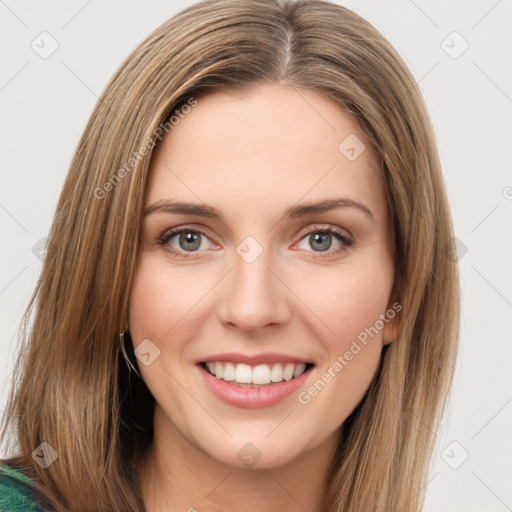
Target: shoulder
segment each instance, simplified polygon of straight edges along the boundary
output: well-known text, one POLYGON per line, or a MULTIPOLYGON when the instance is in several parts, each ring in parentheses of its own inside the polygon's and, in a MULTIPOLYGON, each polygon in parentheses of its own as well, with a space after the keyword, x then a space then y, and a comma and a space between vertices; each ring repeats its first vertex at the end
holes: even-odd
POLYGON ((37 506, 32 491, 31 483, 28 477, 18 469, 0 462, 0 512, 42 512, 42 509, 37 506))

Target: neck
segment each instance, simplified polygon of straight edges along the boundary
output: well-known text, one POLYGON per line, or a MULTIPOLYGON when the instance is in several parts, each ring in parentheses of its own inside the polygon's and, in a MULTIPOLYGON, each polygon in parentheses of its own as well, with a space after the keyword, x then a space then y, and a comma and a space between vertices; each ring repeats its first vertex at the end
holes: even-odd
POLYGON ((198 446, 185 439, 157 406, 155 410, 154 435, 153 443, 141 461, 139 467, 139 478, 142 496, 147 512, 178 510, 186 512, 213 512, 229 510, 248 512, 291 512, 306 510, 310 512, 323 512, 323 505, 327 489, 330 468, 337 442, 337 431, 320 445, 290 462, 278 467, 255 469, 229 466, 211 457, 198 446))

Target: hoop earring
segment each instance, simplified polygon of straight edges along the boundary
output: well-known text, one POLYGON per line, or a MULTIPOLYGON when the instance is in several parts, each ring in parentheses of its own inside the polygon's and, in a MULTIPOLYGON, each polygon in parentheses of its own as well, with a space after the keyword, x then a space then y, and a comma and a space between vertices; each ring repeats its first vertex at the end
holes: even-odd
POLYGON ((120 340, 120 346, 122 354, 129 369, 134 371, 138 377, 142 378, 137 369, 132 362, 131 358, 129 356, 126 351, 127 339, 130 346, 130 353, 134 352, 133 351, 133 347, 131 337, 128 331, 128 326, 127 324, 125 330, 119 334, 120 340))

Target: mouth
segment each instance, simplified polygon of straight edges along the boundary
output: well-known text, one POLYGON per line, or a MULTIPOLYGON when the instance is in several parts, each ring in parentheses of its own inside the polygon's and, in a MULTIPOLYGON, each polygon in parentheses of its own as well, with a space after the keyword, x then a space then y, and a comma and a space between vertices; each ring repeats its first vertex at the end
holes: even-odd
POLYGON ((240 363, 229 361, 211 361, 200 362, 195 365, 203 382, 208 390, 216 397, 225 403, 238 408, 248 409, 267 408, 275 405, 299 392, 312 377, 313 370, 315 366, 313 363, 297 362, 262 364, 251 365, 246 363, 240 363))
POLYGON ((314 363, 290 363, 292 362, 252 365, 243 363, 239 363, 219 361, 207 361, 198 364, 204 371, 216 379, 237 387, 259 388, 272 387, 297 379, 310 371, 315 366, 314 363))

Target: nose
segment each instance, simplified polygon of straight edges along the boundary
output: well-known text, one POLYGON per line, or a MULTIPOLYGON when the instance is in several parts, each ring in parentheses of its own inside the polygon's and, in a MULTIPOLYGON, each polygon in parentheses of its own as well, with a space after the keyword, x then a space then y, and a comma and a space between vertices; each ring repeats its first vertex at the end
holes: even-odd
POLYGON ((283 279, 273 267, 269 251, 265 250, 253 261, 247 260, 237 254, 234 257, 234 267, 225 279, 224 288, 218 307, 218 314, 223 324, 245 331, 256 331, 268 326, 284 325, 288 320, 290 311, 288 302, 290 291, 286 286, 283 279))

